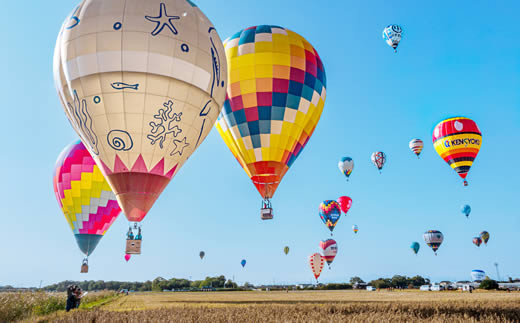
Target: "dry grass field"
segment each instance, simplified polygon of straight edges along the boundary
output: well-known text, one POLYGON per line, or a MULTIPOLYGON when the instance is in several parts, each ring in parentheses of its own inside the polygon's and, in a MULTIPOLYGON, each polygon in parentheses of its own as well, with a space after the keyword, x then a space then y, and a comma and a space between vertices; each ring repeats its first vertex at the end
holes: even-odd
POLYGON ((69 313, 59 313, 32 319, 37 322, 219 322, 343 322, 347 321, 366 322, 396 322, 400 321, 417 322, 520 322, 520 292, 484 292, 478 291, 473 293, 447 292, 391 291, 368 292, 364 291, 314 291, 264 292, 223 292, 137 293, 115 299, 109 303, 91 310, 81 310, 69 313))

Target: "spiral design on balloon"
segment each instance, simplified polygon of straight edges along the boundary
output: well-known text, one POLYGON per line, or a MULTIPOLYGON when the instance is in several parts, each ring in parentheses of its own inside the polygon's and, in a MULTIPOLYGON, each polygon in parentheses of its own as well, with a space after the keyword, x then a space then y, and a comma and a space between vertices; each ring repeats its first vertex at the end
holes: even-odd
POLYGON ((133 141, 129 133, 125 131, 121 130, 113 130, 108 133, 107 137, 107 141, 111 148, 118 151, 128 151, 132 149, 133 147, 133 141))

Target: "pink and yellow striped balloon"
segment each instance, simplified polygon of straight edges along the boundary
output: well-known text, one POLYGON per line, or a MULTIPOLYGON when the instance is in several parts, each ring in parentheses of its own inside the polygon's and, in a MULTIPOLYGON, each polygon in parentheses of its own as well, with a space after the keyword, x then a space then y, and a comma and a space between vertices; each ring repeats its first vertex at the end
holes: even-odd
POLYGON ((74 234, 79 247, 84 254, 89 256, 93 251, 103 236, 121 212, 121 209, 114 194, 94 160, 82 142, 78 140, 65 148, 57 159, 54 176, 54 189, 58 203, 74 234))

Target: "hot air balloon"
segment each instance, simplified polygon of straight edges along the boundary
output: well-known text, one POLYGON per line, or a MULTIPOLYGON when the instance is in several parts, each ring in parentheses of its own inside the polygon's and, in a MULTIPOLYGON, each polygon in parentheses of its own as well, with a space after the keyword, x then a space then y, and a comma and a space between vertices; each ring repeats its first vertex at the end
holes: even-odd
POLYGON ((352 200, 350 197, 346 196, 342 196, 338 198, 338 202, 340 206, 341 211, 346 214, 348 212, 352 205, 352 200))
POLYGON ((474 121, 468 118, 462 117, 454 117, 441 121, 435 128, 433 134, 433 143, 435 149, 442 159, 452 167, 464 181, 464 186, 468 185, 466 177, 480 149, 482 141, 482 136, 478 127, 474 121))
POLYGON ((355 233, 356 235, 359 230, 357 225, 353 225, 352 228, 354 233, 355 233))
POLYGON ((473 245, 474 243, 477 247, 481 247, 480 246, 482 243, 482 239, 479 237, 474 237, 472 241, 473 241, 473 245))
POLYGON ((341 211, 339 203, 333 200, 326 200, 320 204, 319 209, 319 214, 321 219, 329 229, 331 231, 331 235, 341 215, 341 211))
POLYGON ((220 111, 225 98, 225 89, 227 85, 227 67, 223 45, 211 22, 193 2, 184 0, 141 1, 131 5, 125 1, 111 0, 83 0, 65 21, 58 35, 54 58, 54 76, 56 88, 68 119, 98 164, 115 194, 128 220, 136 224, 128 230, 127 253, 140 253, 141 240, 135 239, 133 231, 146 215, 166 186, 209 133, 220 111))
POLYGON ((276 26, 261 25, 241 30, 226 40, 224 44, 229 68, 229 83, 227 89, 227 98, 216 125, 218 130, 224 141, 253 183, 263 198, 261 216, 263 220, 272 219, 273 215, 271 200, 282 179, 308 142, 320 118, 326 98, 326 80, 324 67, 316 50, 301 36, 287 29, 276 26))
POLYGON ((347 177, 347 182, 353 170, 354 166, 354 164, 353 159, 349 157, 343 157, 338 163, 338 167, 341 172, 347 177))
POLYGON ((480 281, 484 280, 486 276, 484 271, 475 269, 471 271, 471 276, 473 281, 480 281))
POLYGON ((126 261, 127 262, 131 259, 131 255, 129 254, 125 254, 124 258, 126 261))
POLYGON ((470 212, 471 214, 471 208, 470 206, 466 204, 467 205, 465 205, 461 207, 461 211, 468 219, 470 212))
POLYGON ((490 234, 486 231, 482 231, 480 234, 480 238, 481 238, 485 245, 487 245, 487 243, 490 237, 490 234))
POLYGON ((288 248, 290 247, 286 246, 284 248, 284 253, 287 255, 288 254, 290 249, 288 248))
POLYGON ((434 230, 430 230, 426 232, 425 232, 423 236, 424 239, 426 243, 429 247, 431 247, 435 254, 436 256, 437 254, 436 252, 442 243, 444 238, 442 233, 440 231, 434 230))
POLYGON ((86 257, 83 263, 81 272, 88 272, 88 257, 92 253, 103 236, 117 218, 121 211, 115 196, 100 170, 92 157, 80 140, 69 145, 62 151, 57 160, 53 180, 54 191, 59 205, 75 236, 77 244, 86 257))
POLYGON ((309 265, 313 273, 316 280, 317 281, 322 271, 325 261, 325 260, 322 255, 318 253, 314 253, 313 255, 309 256, 309 265))
POLYGON ((386 156, 384 152, 375 152, 371 155, 371 159, 373 163, 378 169, 380 173, 386 161, 386 156))
POLYGON ((383 38, 388 45, 394 49, 394 52, 397 52, 397 48, 401 40, 403 32, 402 28, 399 25, 393 24, 384 28, 382 35, 383 38))
POLYGON ((319 246, 322 251, 322 255, 324 259, 327 263, 330 270, 330 266, 337 254, 337 244, 335 240, 331 239, 329 239, 321 241, 319 246))
POLYGON ((412 152, 416 154, 417 158, 419 158, 419 156, 421 153, 423 149, 424 145, 423 141, 420 139, 414 139, 410 141, 409 146, 409 147, 412 151, 412 152))
POLYGON ((205 252, 204 251, 200 251, 199 255, 200 259, 203 259, 205 255, 205 252))
POLYGON ((416 255, 417 254, 420 248, 420 244, 417 242, 413 242, 410 247, 413 251, 416 255))
POLYGON ((241 266, 244 267, 245 267, 246 263, 246 260, 244 259, 242 260, 241 261, 241 266))

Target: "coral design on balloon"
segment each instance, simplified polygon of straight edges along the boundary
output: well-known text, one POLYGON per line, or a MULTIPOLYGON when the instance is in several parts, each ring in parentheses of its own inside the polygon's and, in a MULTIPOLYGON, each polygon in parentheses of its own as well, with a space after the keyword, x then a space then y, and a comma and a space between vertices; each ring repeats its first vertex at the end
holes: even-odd
POLYGON ((163 104, 165 109, 159 109, 158 114, 154 115, 154 119, 159 120, 159 124, 152 120, 149 124, 151 128, 150 133, 147 137, 153 146, 157 142, 159 142, 159 147, 163 150, 165 140, 167 140, 168 135, 171 135, 173 144, 175 145, 175 149, 169 154, 172 156, 177 153, 182 156, 183 148, 190 144, 186 142, 186 136, 181 140, 174 139, 183 131, 178 125, 181 120, 182 112, 178 113, 173 112, 173 101, 169 100, 163 104), (183 146, 179 145, 177 144, 183 142, 183 146))
POLYGON ((94 154, 98 155, 99 151, 97 146, 98 142, 97 136, 92 128, 92 118, 88 112, 87 101, 83 98, 80 102, 76 89, 73 92, 73 105, 67 101, 68 108, 74 119, 78 128, 80 136, 89 146, 94 154))
POLYGON ((132 149, 133 145, 133 141, 130 135, 127 131, 121 130, 113 130, 108 133, 107 137, 107 141, 111 148, 118 151, 128 151, 132 149))
POLYGON ((177 20, 181 18, 178 16, 168 16, 166 10, 166 6, 163 2, 160 5, 160 12, 158 17, 144 16, 148 21, 156 23, 155 29, 150 33, 155 36, 161 33, 166 26, 174 35, 178 34, 177 30, 173 24, 172 20, 177 20))

